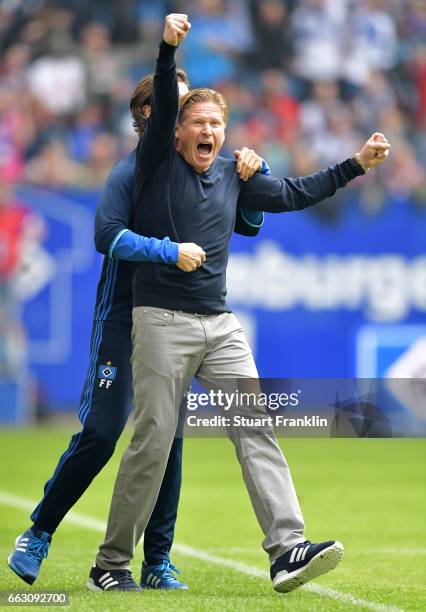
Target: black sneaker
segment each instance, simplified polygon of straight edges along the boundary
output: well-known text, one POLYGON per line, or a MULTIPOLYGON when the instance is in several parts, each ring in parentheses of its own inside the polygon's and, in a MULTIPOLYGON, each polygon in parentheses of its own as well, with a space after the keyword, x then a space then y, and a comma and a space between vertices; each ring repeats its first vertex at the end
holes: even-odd
POLYGON ((142 589, 135 583, 129 570, 105 570, 94 565, 90 572, 89 579, 86 586, 89 590, 96 591, 141 591, 142 589))
POLYGON ((312 544, 309 540, 297 545, 289 551, 277 559, 270 569, 270 574, 274 589, 279 592, 289 592, 301 586, 311 580, 334 569, 343 558, 344 548, 342 544, 338 541, 329 541, 317 544, 312 544))

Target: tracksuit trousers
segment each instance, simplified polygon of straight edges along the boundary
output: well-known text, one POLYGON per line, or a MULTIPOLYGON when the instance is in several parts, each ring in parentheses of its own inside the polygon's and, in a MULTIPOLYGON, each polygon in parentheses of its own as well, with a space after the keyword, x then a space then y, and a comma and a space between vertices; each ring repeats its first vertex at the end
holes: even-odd
MULTIPOLYGON (((64 517, 86 490, 97 474, 101 471, 112 455, 132 408, 132 374, 130 361, 132 348, 131 335, 131 324, 107 320, 94 322, 92 333, 89 366, 81 398, 79 416, 83 427, 80 432, 72 436, 68 449, 62 455, 52 476, 44 487, 44 496, 32 514, 33 528, 53 534, 64 517)), ((150 564, 157 564, 169 559, 169 553, 173 540, 182 476, 182 439, 176 438, 167 454, 164 476, 146 526, 144 538, 144 558, 150 564)))

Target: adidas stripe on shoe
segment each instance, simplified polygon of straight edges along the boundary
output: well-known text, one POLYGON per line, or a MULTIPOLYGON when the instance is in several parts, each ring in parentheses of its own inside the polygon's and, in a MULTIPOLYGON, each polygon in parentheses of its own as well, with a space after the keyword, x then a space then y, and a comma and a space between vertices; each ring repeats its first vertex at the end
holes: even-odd
POLYGON ((141 587, 149 589, 166 589, 173 590, 177 589, 184 590, 188 590, 188 586, 176 578, 175 574, 179 574, 179 570, 167 560, 164 560, 161 564, 153 565, 149 565, 144 561, 142 566, 141 581, 141 587))
POLYGON ((312 544, 309 540, 297 545, 292 549, 280 557, 271 567, 270 573, 273 584, 273 588, 278 592, 289 592, 301 586, 307 582, 334 569, 342 559, 344 554, 344 547, 339 541, 329 541, 317 544, 312 544))
POLYGON ((105 570, 94 565, 90 572, 88 581, 86 585, 88 589, 96 592, 103 591, 141 591, 141 588, 135 583, 129 570, 105 570))

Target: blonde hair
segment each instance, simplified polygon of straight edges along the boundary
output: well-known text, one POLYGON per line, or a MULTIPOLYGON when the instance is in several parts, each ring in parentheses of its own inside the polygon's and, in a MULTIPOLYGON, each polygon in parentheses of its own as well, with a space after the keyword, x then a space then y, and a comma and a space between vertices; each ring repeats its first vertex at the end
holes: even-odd
POLYGON ((217 105, 222 112, 225 125, 228 119, 228 105, 223 95, 214 90, 206 88, 198 88, 190 91, 181 99, 178 121, 182 122, 185 113, 192 105, 199 103, 211 102, 217 105))

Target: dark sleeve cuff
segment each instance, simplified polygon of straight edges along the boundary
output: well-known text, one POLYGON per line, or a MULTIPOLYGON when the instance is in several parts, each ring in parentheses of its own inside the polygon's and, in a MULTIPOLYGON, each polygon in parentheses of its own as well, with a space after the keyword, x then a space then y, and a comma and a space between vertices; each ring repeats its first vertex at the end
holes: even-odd
POLYGON ((248 225, 253 228, 259 228, 263 225, 264 221, 264 213, 261 211, 257 211, 247 210, 241 209, 241 216, 244 222, 248 225))
POLYGON ((360 164, 355 157, 354 157, 347 160, 342 164, 347 164, 348 166, 348 171, 352 173, 351 179, 352 178, 366 174, 366 173, 363 168, 360 164))

